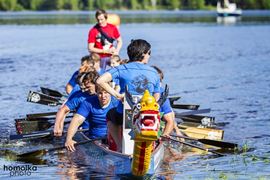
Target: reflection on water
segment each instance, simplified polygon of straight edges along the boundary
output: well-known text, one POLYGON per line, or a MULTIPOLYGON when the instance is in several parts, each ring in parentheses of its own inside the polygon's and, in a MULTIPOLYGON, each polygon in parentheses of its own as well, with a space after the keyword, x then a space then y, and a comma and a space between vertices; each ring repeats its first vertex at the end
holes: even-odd
POLYGON ((232 25, 236 23, 241 21, 241 16, 235 17, 237 16, 232 16, 222 17, 218 16, 217 19, 217 23, 220 24, 228 25, 232 25))

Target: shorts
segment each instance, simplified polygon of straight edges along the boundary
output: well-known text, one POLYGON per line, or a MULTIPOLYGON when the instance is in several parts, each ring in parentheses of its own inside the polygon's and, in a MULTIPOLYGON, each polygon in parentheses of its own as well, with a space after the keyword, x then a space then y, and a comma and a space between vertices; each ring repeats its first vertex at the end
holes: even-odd
POLYGON ((123 114, 119 113, 116 108, 113 108, 109 110, 106 116, 107 122, 110 121, 114 124, 117 125, 122 125, 123 123, 123 114))

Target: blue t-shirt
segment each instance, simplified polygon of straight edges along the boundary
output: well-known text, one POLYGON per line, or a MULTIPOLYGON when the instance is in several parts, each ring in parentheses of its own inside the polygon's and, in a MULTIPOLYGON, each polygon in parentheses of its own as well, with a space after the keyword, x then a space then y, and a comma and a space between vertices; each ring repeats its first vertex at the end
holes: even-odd
POLYGON ((161 114, 162 113, 164 115, 172 112, 172 110, 169 99, 166 99, 166 100, 160 108, 159 110, 161 114))
POLYGON ((76 79, 79 73, 79 71, 75 71, 72 76, 70 80, 67 82, 73 87, 77 84, 76 79))
POLYGON ((112 96, 111 99, 111 100, 108 106, 104 108, 101 107, 97 95, 95 95, 91 97, 82 102, 77 112, 77 114, 81 115, 82 116, 87 119, 84 121, 89 121, 90 128, 89 129, 89 137, 92 138, 103 137, 107 135, 107 130, 106 115, 109 110, 115 107, 119 104, 119 100, 112 96))
MULTIPOLYGON (((94 95, 91 95, 87 92, 78 91, 74 93, 70 96, 69 97, 65 104, 71 111, 76 110, 79 108, 80 103, 84 101, 87 98, 92 96, 94 95)), ((80 126, 84 129, 89 129, 89 125, 88 121, 84 121, 82 125, 80 126)))
POLYGON ((75 93, 79 91, 81 91, 81 89, 79 85, 80 84, 76 84, 73 88, 69 95, 68 94, 68 98, 74 94, 75 93))
MULTIPOLYGON (((113 80, 119 80, 120 89, 120 93, 123 93, 125 90, 125 86, 127 85, 128 86, 128 90, 131 94, 136 95, 142 95, 146 89, 152 94, 161 92, 160 91, 160 79, 155 69, 145 64, 137 62, 133 62, 125 64, 124 64, 111 69, 108 71, 111 75, 113 80)), ((123 106, 120 102, 116 112, 123 113, 123 106)))

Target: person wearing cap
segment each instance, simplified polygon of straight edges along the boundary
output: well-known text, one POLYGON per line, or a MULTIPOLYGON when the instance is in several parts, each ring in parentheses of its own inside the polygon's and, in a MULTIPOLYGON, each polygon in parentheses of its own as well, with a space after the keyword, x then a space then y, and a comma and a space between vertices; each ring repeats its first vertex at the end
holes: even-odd
POLYGON ((97 24, 93 27, 90 30, 88 34, 88 49, 90 53, 97 53, 100 55, 101 59, 100 67, 105 71, 106 70, 106 66, 109 65, 111 55, 118 55, 120 50, 122 46, 122 39, 119 31, 117 27, 114 25, 107 22, 108 15, 106 11, 101 9, 100 9, 96 11, 95 17, 97 21, 97 24), (116 41, 116 45, 114 48, 115 40, 116 41))

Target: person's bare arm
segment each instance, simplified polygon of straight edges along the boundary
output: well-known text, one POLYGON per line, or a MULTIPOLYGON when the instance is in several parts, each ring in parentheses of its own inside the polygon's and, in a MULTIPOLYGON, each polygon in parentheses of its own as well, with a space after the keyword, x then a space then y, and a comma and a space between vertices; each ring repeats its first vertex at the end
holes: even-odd
POLYGON ((72 120, 68 129, 65 145, 68 150, 72 151, 72 152, 76 150, 74 146, 76 143, 77 142, 73 140, 73 138, 78 129, 78 127, 82 124, 85 119, 84 117, 78 114, 75 114, 73 118, 72 119, 72 120))
POLYGON ((70 94, 73 89, 73 87, 69 84, 71 83, 67 83, 66 87, 65 88, 67 94, 70 94))
POLYGON ((110 73, 107 72, 105 73, 97 79, 96 84, 100 86, 106 91, 113 96, 114 96, 118 99, 122 100, 124 96, 125 95, 121 94, 114 89, 108 84, 112 79, 112 77, 110 73))
POLYGON ((63 105, 58 111, 56 115, 56 118, 54 126, 54 136, 62 136, 64 124, 64 121, 66 116, 70 111, 70 109, 65 105, 63 105))
POLYGON ((115 41, 117 41, 117 45, 115 49, 114 55, 118 55, 121 49, 123 44, 121 36, 115 41))

